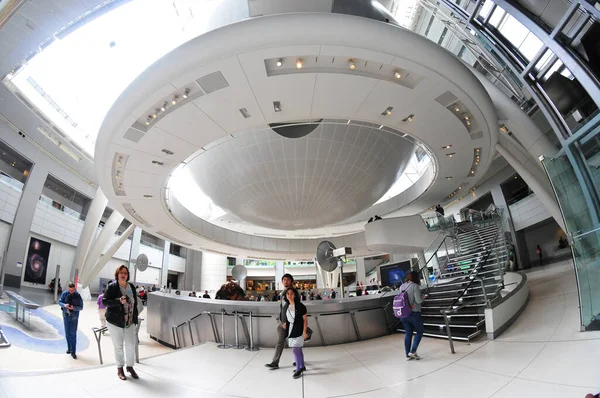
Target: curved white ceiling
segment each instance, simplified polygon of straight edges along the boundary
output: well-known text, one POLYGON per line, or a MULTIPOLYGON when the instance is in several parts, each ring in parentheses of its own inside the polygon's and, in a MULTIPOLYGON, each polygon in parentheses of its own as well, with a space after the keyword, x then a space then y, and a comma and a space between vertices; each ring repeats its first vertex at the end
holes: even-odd
MULTIPOLYGON (((409 207, 416 212, 438 202, 459 187, 472 185, 487 169, 497 137, 497 119, 490 98, 475 77, 453 56, 429 41, 406 30, 358 17, 330 14, 287 14, 248 20, 212 31, 181 46, 149 68, 122 94, 108 114, 99 133, 95 159, 100 182, 112 205, 146 230, 197 249, 268 258, 311 258, 314 251, 313 240, 280 239, 247 235, 211 227, 193 228, 194 219, 175 219, 165 203, 168 177, 176 167, 217 144, 231 139, 242 131, 264 128, 270 123, 320 119, 348 119, 386 126, 405 132, 429 149, 434 162, 433 185, 426 185, 409 207), (301 70, 293 67, 281 72, 273 68, 278 58, 303 61, 301 70), (151 115, 166 102, 168 107, 155 120, 151 115), (280 102, 282 111, 275 112, 273 101, 280 102), (349 67, 349 59, 357 63, 352 71, 349 67), (401 71, 402 78, 395 79, 394 72, 401 71), (190 90, 187 99, 182 99, 186 89, 190 90), (243 117, 241 108, 251 116, 243 117), (177 96, 177 105, 169 104, 177 96), (393 108, 389 115, 384 111, 393 108)), ((356 233, 348 236, 359 253, 365 234, 356 233)), ((392 201, 375 205, 409 204, 392 201)), ((399 210, 386 208, 387 213, 399 210)))
POLYGON ((376 128, 340 123, 315 123, 302 126, 316 128, 309 134, 300 138, 284 138, 268 128, 241 135, 201 153, 187 165, 200 188, 215 204, 251 224, 271 228, 290 230, 322 227, 344 221, 375 203, 391 186, 403 171, 414 150, 414 144, 398 136, 376 128))

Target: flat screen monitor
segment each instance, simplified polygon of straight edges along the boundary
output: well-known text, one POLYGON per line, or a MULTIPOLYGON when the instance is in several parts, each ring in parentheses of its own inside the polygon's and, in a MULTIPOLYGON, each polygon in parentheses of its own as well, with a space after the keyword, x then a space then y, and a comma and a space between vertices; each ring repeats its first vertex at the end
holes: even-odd
POLYGON ((407 273, 410 272, 411 266, 410 260, 408 260, 403 262, 382 266, 380 270, 382 286, 386 286, 393 287, 394 285, 398 286, 403 283, 407 273))

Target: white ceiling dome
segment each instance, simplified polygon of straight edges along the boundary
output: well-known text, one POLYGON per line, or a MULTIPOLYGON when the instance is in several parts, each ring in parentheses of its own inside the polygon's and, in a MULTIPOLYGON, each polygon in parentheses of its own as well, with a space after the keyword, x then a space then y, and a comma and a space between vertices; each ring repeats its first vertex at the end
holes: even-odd
POLYGON ((371 206, 380 199, 402 173, 414 149, 414 144, 396 135, 376 128, 342 123, 311 124, 315 127, 313 132, 301 138, 284 138, 270 129, 257 130, 222 143, 202 153, 188 164, 199 187, 214 203, 248 223, 265 227, 288 230, 320 227, 340 222, 371 206))

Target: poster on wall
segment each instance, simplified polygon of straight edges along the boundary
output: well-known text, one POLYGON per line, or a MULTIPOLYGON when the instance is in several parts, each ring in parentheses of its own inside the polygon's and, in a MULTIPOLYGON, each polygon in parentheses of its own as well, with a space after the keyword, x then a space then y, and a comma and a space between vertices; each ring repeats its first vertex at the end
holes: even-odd
POLYGON ((24 281, 39 284, 45 284, 51 243, 35 238, 31 238, 27 257, 25 272, 24 281))

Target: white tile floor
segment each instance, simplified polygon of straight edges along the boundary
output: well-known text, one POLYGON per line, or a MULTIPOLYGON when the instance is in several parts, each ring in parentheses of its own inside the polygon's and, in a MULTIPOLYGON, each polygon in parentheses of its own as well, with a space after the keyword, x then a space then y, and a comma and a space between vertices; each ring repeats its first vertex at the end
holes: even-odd
POLYGON ((250 352, 243 350, 218 350, 214 344, 207 344, 169 354, 146 359, 137 368, 141 379, 123 382, 117 379, 114 365, 41 375, 11 375, 0 377, 0 397, 18 398, 36 396, 51 398, 66 395, 84 397, 126 396, 151 398, 156 397, 259 397, 284 395, 289 398, 312 397, 394 398, 401 397, 488 397, 501 398, 538 397, 583 398, 587 392, 600 392, 600 332, 579 333, 578 305, 573 273, 568 262, 537 268, 528 274, 532 298, 526 310, 512 327, 495 341, 480 340, 470 344, 456 343, 457 354, 450 354, 447 341, 424 338, 419 351, 423 360, 406 362, 402 354, 402 334, 353 344, 304 349, 308 370, 302 379, 293 381, 291 363, 293 359, 289 349, 284 352, 279 370, 271 371, 263 366, 271 359, 272 349, 250 352))

